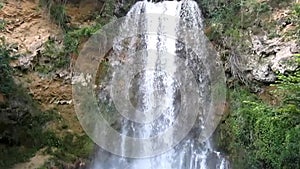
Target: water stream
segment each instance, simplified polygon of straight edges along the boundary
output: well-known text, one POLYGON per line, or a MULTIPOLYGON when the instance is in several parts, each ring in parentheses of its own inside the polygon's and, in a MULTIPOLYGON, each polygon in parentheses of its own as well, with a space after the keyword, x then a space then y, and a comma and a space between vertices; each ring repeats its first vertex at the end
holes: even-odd
MULTIPOLYGON (((89 168, 94 169, 229 169, 229 163, 221 153, 215 151, 209 138, 218 121, 212 113, 223 111, 214 104, 221 101, 212 101, 217 98, 211 94, 215 88, 215 81, 221 78, 211 76, 214 73, 218 74, 213 64, 214 60, 210 59, 210 50, 204 37, 201 12, 196 2, 189 0, 184 1, 165 1, 156 3, 145 1, 139 1, 132 7, 120 25, 118 34, 113 41, 113 51, 110 55, 109 65, 111 70, 111 76, 102 81, 102 86, 123 81, 125 87, 120 89, 102 88, 97 92, 101 104, 108 100, 115 100, 113 111, 118 112, 122 111, 122 116, 116 116, 113 126, 121 134, 120 147, 116 152, 109 152, 99 147, 89 168), (107 100, 107 94, 113 90, 114 95, 107 100), (123 97, 122 93, 125 89, 129 91, 123 97), (127 65, 126 69, 121 69, 120 66, 127 65), (132 107, 126 107, 128 101, 132 107), (162 138, 155 138, 158 134, 162 138), (152 141, 146 142, 151 137, 152 141), (124 139, 130 137, 136 139, 124 139), (195 112, 196 116, 190 112, 195 112), (180 122, 175 121, 179 118, 180 122), (192 126, 181 124, 188 124, 192 126)), ((109 136, 106 141, 111 142, 109 136)))

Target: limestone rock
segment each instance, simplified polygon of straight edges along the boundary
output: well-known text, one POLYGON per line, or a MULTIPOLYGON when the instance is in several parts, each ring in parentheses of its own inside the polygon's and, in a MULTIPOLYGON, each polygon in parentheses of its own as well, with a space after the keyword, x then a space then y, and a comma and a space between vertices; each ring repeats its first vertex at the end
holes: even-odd
POLYGON ((296 62, 294 57, 292 57, 294 53, 293 54, 293 50, 296 51, 297 51, 297 47, 296 43, 288 43, 283 46, 280 51, 276 53, 275 57, 272 59, 271 60, 272 65, 271 67, 274 72, 279 71, 280 73, 291 72, 296 70, 298 66, 296 62))
POLYGON ((269 39, 268 40, 266 36, 258 37, 260 36, 253 36, 252 39, 252 49, 258 56, 263 57, 267 57, 276 54, 279 50, 280 52, 280 48, 281 44, 280 41, 281 39, 279 38, 269 39))
POLYGON ((268 83, 274 82, 276 79, 276 75, 272 71, 269 65, 268 65, 263 64, 259 65, 252 70, 252 74, 254 79, 261 82, 268 83))
POLYGON ((11 63, 11 66, 21 68, 19 69, 26 70, 31 68, 32 62, 42 47, 45 42, 48 41, 49 37, 54 36, 61 34, 59 27, 53 23, 48 19, 44 19, 44 15, 41 11, 37 11, 36 4, 32 1, 25 1, 22 3, 18 3, 18 8, 23 10, 16 10, 16 1, 7 1, 1 10, 0 14, 0 18, 5 18, 6 24, 7 22, 5 29, 2 31, 0 31, 0 36, 5 38, 5 42, 9 44, 14 44, 16 47, 13 49, 14 53, 21 56, 15 62, 11 63))
POLYGON ((298 66, 293 55, 299 52, 299 47, 295 41, 291 41, 285 42, 281 39, 283 38, 278 38, 268 39, 267 36, 252 36, 252 48, 253 54, 249 55, 246 59, 249 64, 251 68, 251 73, 254 80, 265 83, 270 83, 275 82, 276 78, 275 73, 279 72, 280 73, 291 72, 296 70, 298 66))

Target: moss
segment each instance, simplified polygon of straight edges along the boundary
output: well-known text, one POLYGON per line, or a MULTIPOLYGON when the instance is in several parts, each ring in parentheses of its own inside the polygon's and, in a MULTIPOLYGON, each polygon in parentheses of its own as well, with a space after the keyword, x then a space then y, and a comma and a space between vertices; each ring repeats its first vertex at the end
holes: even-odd
POLYGON ((69 134, 62 138, 61 140, 61 144, 59 148, 56 152, 52 153, 55 157, 55 159, 61 160, 65 162, 73 162, 77 160, 79 158, 83 158, 87 159, 92 151, 94 144, 87 135, 83 135, 81 136, 74 134, 69 134))

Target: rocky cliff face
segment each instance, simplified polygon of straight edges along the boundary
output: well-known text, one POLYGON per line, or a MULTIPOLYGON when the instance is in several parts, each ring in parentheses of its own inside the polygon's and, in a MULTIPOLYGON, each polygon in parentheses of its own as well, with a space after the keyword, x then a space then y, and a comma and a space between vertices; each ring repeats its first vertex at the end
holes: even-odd
POLYGON ((265 36, 252 36, 252 48, 253 54, 246 57, 249 59, 249 66, 252 71, 252 75, 254 80, 265 83, 274 83, 276 79, 276 73, 280 73, 282 74, 295 71, 298 66, 295 59, 294 55, 300 53, 299 46, 296 40, 292 40, 290 41, 284 42, 283 38, 277 38, 269 39, 265 36), (251 58, 254 58, 252 62, 251 58))
POLYGON ((206 34, 220 51, 220 56, 223 58, 228 77, 229 83, 232 75, 245 84, 252 86, 253 89, 259 86, 267 85, 276 81, 276 77, 278 73, 282 74, 295 71, 297 67, 294 56, 300 52, 299 43, 299 35, 298 31, 299 13, 298 15, 295 8, 297 1, 290 1, 278 2, 274 0, 265 0, 263 1, 257 1, 241 4, 237 1, 227 2, 219 2, 198 1, 204 9, 206 20, 206 34))
MULTIPOLYGON (((71 76, 69 64, 57 67, 60 61, 70 60, 71 53, 63 52, 64 46, 64 30, 52 20, 48 9, 43 8, 40 4, 41 1, 18 1, 13 0, 0 2, 1 8, 0 15, 0 19, 4 24, 0 31, 1 42, 0 46, 0 138, 0 168, 10 168, 15 165, 14 169, 33 168, 38 168, 45 164, 49 168, 58 166, 75 167, 72 163, 76 161, 81 161, 80 157, 87 157, 91 151, 92 143, 84 134, 75 114, 72 103, 72 96, 70 78, 71 76), (54 158, 58 156, 64 156, 63 162, 58 162, 47 164, 47 159, 54 158), (88 146, 83 151, 79 150, 86 145, 88 146), (85 140, 85 142, 80 144, 77 142, 85 140), (74 144, 69 148, 66 146, 74 144)), ((70 13, 79 8, 70 3, 69 8, 70 13)), ((82 18, 91 13, 83 11, 82 18)), ((90 3, 82 4, 88 7, 90 3)), ((88 11, 94 11, 94 7, 88 11)))

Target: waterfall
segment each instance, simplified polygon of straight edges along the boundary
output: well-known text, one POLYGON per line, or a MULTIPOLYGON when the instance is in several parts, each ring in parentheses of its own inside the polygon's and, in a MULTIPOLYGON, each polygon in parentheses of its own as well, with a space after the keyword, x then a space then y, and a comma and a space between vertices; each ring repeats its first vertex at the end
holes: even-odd
POLYGON ((111 44, 112 48, 109 53, 108 70, 106 76, 101 78, 96 93, 102 115, 114 119, 109 122, 113 129, 119 133, 117 137, 102 130, 99 123, 91 125, 96 116, 80 121, 90 127, 84 127, 91 134, 94 141, 101 144, 89 168, 94 169, 229 169, 229 163, 222 153, 218 152, 213 149, 210 137, 221 117, 225 95, 224 77, 221 70, 221 65, 217 59, 216 54, 205 38, 203 27, 201 12, 196 2, 189 0, 183 1, 164 1, 156 3, 145 1, 139 1, 131 8, 126 17, 106 30, 116 30, 116 36, 106 33, 106 37, 113 37, 113 41, 109 43, 107 39, 102 39, 99 43, 111 44))

